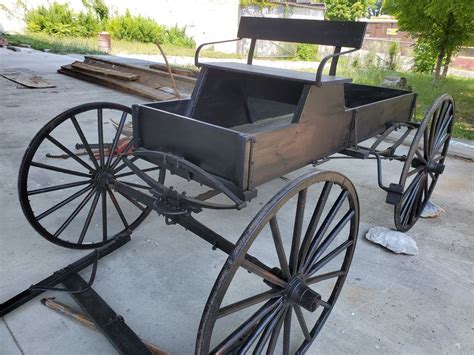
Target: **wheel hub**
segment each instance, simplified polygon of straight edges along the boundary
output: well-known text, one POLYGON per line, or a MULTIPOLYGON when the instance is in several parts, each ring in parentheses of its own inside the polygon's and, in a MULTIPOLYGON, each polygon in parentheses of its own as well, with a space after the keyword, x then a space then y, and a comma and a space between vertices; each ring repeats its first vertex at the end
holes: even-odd
POLYGON ((286 299, 290 302, 298 305, 302 307, 311 312, 314 312, 320 304, 321 299, 321 295, 309 288, 300 277, 294 277, 288 284, 286 288, 286 299))
POLYGON ((94 177, 94 182, 97 189, 101 190, 105 190, 110 182, 113 176, 113 172, 112 169, 108 168, 100 168, 96 173, 94 177))
POLYGON ((429 160, 426 165, 420 160, 416 158, 414 158, 411 165, 412 167, 416 168, 420 166, 424 166, 424 170, 427 172, 435 173, 436 174, 441 174, 444 172, 445 166, 444 164, 438 163, 432 160, 429 160))

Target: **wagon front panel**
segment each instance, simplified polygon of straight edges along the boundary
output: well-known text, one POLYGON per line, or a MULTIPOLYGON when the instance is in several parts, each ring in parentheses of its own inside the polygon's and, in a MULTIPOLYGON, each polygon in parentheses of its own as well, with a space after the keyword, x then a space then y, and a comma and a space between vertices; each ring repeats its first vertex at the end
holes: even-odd
POLYGON ((225 180, 235 186, 238 191, 246 191, 248 170, 249 139, 237 132, 221 127, 195 120, 180 114, 185 112, 191 100, 177 100, 173 102, 164 102, 141 105, 134 105, 133 113, 134 138, 138 148, 143 148, 153 151, 159 151, 172 154, 181 157, 198 166, 207 172, 225 180))

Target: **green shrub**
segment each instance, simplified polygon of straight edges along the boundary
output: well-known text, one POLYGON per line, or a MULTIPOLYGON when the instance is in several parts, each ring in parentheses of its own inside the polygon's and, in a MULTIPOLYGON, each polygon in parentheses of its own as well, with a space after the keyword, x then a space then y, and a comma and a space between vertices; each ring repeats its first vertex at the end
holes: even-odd
POLYGON ((392 42, 389 47, 388 52, 388 56, 387 69, 390 70, 396 70, 398 66, 399 56, 400 50, 400 46, 398 42, 392 42))
POLYGON ((296 47, 296 57, 301 60, 306 61, 314 61, 318 60, 318 47, 314 45, 310 44, 303 44, 299 43, 296 47))
POLYGON ((186 35, 186 27, 180 28, 176 25, 167 29, 166 29, 164 33, 160 43, 167 44, 172 44, 176 45, 190 48, 194 48, 196 44, 194 40, 186 35))
POLYGON ((158 24, 150 18, 146 18, 142 16, 132 16, 128 9, 124 15, 117 15, 110 18, 107 23, 106 28, 113 38, 131 41, 136 41, 145 43, 156 42, 157 40, 161 42, 165 30, 164 26, 158 24))
POLYGON ((41 32, 49 35, 79 37, 91 37, 96 36, 101 30, 107 30, 113 38, 123 40, 146 43, 154 43, 158 41, 163 44, 172 44, 183 47, 194 48, 195 44, 194 40, 190 37, 186 35, 186 27, 181 28, 177 26, 167 28, 157 23, 152 19, 138 15, 134 16, 127 10, 124 15, 120 15, 110 16, 108 8, 103 0, 83 0, 83 4, 86 8, 86 12, 77 12, 71 9, 68 4, 61 4, 54 2, 46 6, 40 6, 25 12, 25 18, 27 25, 27 30, 31 32, 41 32))
POLYGON ((75 12, 70 8, 68 4, 61 4, 54 2, 48 6, 40 6, 37 8, 26 11, 25 16, 28 31, 35 32, 40 32, 52 35, 63 36, 69 36, 78 37, 82 36, 86 37, 95 35, 100 31, 101 27, 99 22, 95 15, 91 12, 75 12))
POLYGON ((434 51, 431 45, 426 41, 421 40, 423 39, 418 39, 414 46, 414 62, 413 71, 421 73, 433 74, 436 62, 436 51, 434 51))

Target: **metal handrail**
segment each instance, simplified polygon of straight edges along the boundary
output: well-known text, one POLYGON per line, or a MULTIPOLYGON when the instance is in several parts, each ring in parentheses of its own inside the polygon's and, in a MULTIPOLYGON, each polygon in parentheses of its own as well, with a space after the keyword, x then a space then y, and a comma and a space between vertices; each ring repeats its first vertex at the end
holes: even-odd
POLYGON ((231 42, 240 40, 243 38, 237 38, 235 39, 226 40, 220 41, 210 42, 204 43, 198 46, 196 50, 194 59, 194 63, 196 67, 200 67, 199 58, 199 54, 201 50, 204 46, 216 44, 231 42))
POLYGON ((328 60, 331 59, 339 57, 341 55, 351 53, 356 51, 360 49, 357 48, 353 48, 353 49, 346 51, 333 53, 324 57, 318 67, 318 68, 315 81, 316 85, 317 86, 321 86, 322 77, 324 68, 328 60))

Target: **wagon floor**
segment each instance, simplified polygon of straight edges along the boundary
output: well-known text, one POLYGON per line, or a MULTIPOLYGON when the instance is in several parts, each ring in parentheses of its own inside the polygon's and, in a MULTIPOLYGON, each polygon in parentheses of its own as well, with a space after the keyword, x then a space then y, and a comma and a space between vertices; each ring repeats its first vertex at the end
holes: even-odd
POLYGON ((242 125, 232 127, 231 129, 242 133, 253 134, 264 132, 290 125, 292 121, 294 114, 288 114, 280 116, 273 117, 242 125))

